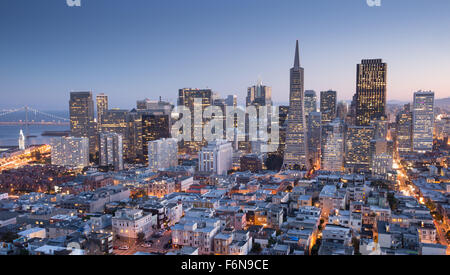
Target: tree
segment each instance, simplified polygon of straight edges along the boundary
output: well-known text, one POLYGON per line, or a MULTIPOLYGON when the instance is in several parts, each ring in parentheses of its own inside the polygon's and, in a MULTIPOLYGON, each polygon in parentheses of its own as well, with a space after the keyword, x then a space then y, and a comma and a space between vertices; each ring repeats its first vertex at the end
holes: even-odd
POLYGON ((270 154, 266 160, 265 161, 265 166, 266 166, 268 170, 275 171, 280 171, 282 167, 283 163, 283 158, 281 155, 277 154, 270 154))
POLYGON ((138 239, 138 243, 143 243, 145 240, 145 233, 141 232, 137 234, 138 239))
POLYGON ((259 254, 260 252, 261 254, 262 249, 261 245, 258 243, 254 243, 253 247, 252 248, 251 252, 259 254))

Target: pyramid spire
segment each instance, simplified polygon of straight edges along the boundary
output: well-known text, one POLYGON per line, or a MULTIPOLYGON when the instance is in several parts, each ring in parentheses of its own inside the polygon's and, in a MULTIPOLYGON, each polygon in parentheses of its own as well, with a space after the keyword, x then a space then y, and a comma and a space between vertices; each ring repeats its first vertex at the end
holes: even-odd
POLYGON ((299 68, 300 66, 299 48, 299 44, 297 39, 296 44, 295 57, 294 64, 294 68, 299 68))

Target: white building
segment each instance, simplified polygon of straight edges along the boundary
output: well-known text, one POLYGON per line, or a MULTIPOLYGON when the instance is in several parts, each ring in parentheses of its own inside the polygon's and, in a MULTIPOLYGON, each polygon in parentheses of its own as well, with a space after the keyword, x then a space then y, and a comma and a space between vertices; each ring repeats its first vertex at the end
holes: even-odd
POLYGON ((199 154, 199 171, 204 172, 209 172, 213 173, 217 175, 226 175, 229 170, 232 169, 232 163, 233 149, 231 144, 225 140, 217 140, 213 142, 209 142, 208 146, 204 147, 199 154))
POLYGON ((389 172, 392 171, 393 163, 393 159, 392 155, 385 153, 381 153, 383 154, 374 155, 372 161, 372 174, 375 175, 385 175, 389 172))
POLYGON ((420 91, 415 93, 414 94, 413 117, 413 148, 414 152, 422 153, 431 152, 433 147, 433 143, 434 121, 435 120, 434 113, 434 92, 429 91, 425 92, 420 91))
POLYGON ((51 143, 51 161, 53 165, 69 167, 83 168, 89 166, 89 139, 85 137, 78 138, 74 137, 62 137, 53 139, 51 143))
POLYGON ((150 169, 155 172, 162 169, 167 169, 172 167, 176 167, 178 164, 178 146, 177 139, 172 138, 168 139, 162 139, 154 141, 148 143, 149 168, 150 169))
POLYGON ((150 214, 144 214, 143 210, 133 209, 123 209, 117 211, 112 219, 112 227, 114 234, 120 237, 136 239, 139 233, 143 233, 148 237, 152 232, 153 227, 157 225, 157 217, 150 214))
POLYGON ((173 245, 184 247, 185 246, 195 247, 199 249, 198 253, 201 255, 206 255, 210 254, 214 252, 213 248, 214 238, 220 229, 220 219, 205 218, 207 219, 195 218, 183 218, 179 223, 171 227, 172 231, 172 239, 173 245))
POLYGON ((19 150, 25 150, 26 145, 25 144, 26 139, 22 130, 20 130, 18 143, 19 145, 19 150))
POLYGON ((100 166, 105 166, 103 167, 109 166, 114 167, 114 170, 117 171, 123 170, 124 165, 123 164, 123 139, 122 135, 114 133, 102 133, 99 135, 100 161, 100 166))
POLYGON ((341 123, 337 120, 322 127, 322 150, 321 169, 327 171, 332 171, 339 172, 343 170, 343 166, 344 158, 343 154, 344 152, 344 140, 343 127, 341 123))

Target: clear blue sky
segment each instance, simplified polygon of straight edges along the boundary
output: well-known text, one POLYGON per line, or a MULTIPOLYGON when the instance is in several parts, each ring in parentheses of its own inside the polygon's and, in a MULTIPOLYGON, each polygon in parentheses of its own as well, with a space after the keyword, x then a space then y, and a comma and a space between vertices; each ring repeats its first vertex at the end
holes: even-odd
POLYGON ((340 99, 350 99, 355 91, 356 65, 362 58, 383 58, 388 64, 388 99, 410 101, 414 91, 421 89, 434 90, 438 98, 450 96, 450 0, 382 0, 382 7, 369 7, 364 0, 81 0, 82 7, 68 7, 65 0, 0 0, 0 107, 14 107, 26 104, 43 109, 67 109, 70 90, 91 90, 95 93, 103 92, 109 95, 111 107, 133 108, 137 99, 162 97, 171 100, 175 99, 179 88, 187 87, 210 88, 224 96, 233 93, 242 101, 248 86, 255 84, 260 75, 265 84, 273 87, 274 101, 288 101, 289 69, 293 64, 295 40, 299 38, 301 49, 301 61, 305 71, 306 89, 322 90, 336 89, 340 99))

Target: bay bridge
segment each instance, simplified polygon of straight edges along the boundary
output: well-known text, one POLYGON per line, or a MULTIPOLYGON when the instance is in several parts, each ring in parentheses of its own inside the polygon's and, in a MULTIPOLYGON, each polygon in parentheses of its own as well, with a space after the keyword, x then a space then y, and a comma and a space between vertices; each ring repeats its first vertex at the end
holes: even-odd
POLYGON ((0 126, 5 125, 23 125, 27 127, 30 125, 47 125, 70 126, 70 119, 62 116, 41 111, 27 106, 25 106, 20 108, 8 110, 0 110, 0 126))

